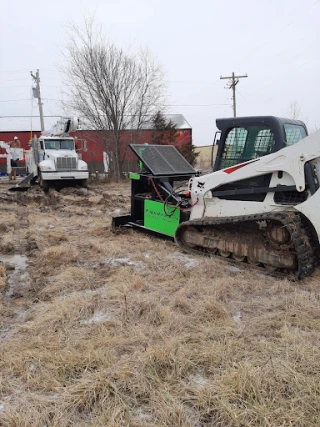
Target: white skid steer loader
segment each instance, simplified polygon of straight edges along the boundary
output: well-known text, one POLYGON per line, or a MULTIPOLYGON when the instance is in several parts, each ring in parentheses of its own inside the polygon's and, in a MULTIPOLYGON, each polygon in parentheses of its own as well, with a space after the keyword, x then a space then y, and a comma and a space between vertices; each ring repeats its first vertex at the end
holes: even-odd
MULTIPOLYGON (((114 218, 113 227, 130 226, 159 232, 159 224, 169 223, 167 216, 171 218, 172 235, 177 243, 184 251, 222 257, 237 262, 241 262, 261 267, 275 275, 298 279, 309 276, 314 270, 319 261, 320 223, 320 130, 308 137, 306 127, 302 122, 268 116, 227 119, 217 119, 217 125, 221 133, 213 172, 202 176, 192 176, 189 181, 188 191, 183 194, 170 187, 170 176, 151 174, 156 153, 150 153, 155 148, 144 149, 140 159, 150 174, 141 174, 140 179, 147 182, 149 180, 156 191, 150 196, 150 190, 144 193, 142 182, 136 196, 133 193, 133 211, 130 216, 114 218), (152 208, 155 213, 157 205, 163 203, 163 214, 153 215, 153 222, 149 221, 149 212, 145 208, 137 219, 137 203, 143 199, 145 193, 145 202, 149 207, 151 198, 154 204, 152 208), (148 221, 148 227, 143 223, 148 221), (172 218, 176 218, 173 225, 172 218)), ((170 162, 171 154, 165 161, 170 162)))

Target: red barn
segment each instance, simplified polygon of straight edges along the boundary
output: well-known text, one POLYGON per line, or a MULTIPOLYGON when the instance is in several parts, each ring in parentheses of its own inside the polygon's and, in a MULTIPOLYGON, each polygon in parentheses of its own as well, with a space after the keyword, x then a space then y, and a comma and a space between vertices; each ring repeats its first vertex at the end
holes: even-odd
MULTIPOLYGON (((39 117, 32 118, 31 124, 31 117, 0 117, 0 141, 9 142, 13 140, 14 136, 18 137, 21 143, 21 148, 28 149, 28 143, 33 135, 41 136, 39 117)), ((87 162, 91 172, 99 171, 103 173, 103 152, 106 151, 104 141, 109 134, 112 135, 112 131, 94 130, 81 130, 70 134, 81 140, 87 140, 87 151, 80 151, 83 160, 87 162)), ((121 158, 123 161, 123 171, 128 173, 137 162, 135 157, 131 152, 128 146, 131 143, 152 143, 154 130, 147 126, 143 129, 138 130, 132 129, 127 129, 122 131, 121 146, 121 158)), ((183 145, 192 145, 192 131, 191 127, 182 114, 174 114, 172 115, 165 115, 166 120, 171 122, 175 125, 176 129, 174 140, 171 144, 180 149, 183 145)), ((60 117, 45 117, 45 128, 49 129, 60 117)), ((6 159, 0 158, 0 172, 6 172, 6 159)), ((0 147, 0 154, 4 152, 0 147)))

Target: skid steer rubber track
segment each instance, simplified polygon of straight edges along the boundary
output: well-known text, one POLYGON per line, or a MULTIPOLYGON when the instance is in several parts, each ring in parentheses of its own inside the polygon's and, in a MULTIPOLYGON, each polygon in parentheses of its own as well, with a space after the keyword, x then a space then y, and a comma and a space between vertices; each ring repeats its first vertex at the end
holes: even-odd
POLYGON ((181 223, 176 231, 175 240, 179 247, 188 253, 197 254, 201 253, 210 256, 220 256, 236 262, 246 263, 263 269, 274 276, 281 277, 286 277, 292 280, 302 279, 312 274, 316 265, 316 258, 315 249, 307 228, 303 225, 300 215, 294 212, 272 212, 268 213, 226 218, 213 218, 207 217, 197 220, 192 220, 181 223))

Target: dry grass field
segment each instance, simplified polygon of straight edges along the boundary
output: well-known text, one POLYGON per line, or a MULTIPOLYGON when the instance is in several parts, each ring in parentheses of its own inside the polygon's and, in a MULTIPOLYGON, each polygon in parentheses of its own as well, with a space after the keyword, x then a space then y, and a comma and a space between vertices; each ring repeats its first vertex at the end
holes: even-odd
POLYGON ((77 426, 139 427, 178 426, 182 427, 237 426, 320 426, 320 304, 319 273, 299 283, 272 278, 259 272, 236 267, 221 261, 183 254, 172 242, 129 230, 113 234, 109 230, 112 216, 129 212, 130 190, 127 183, 91 186, 89 190, 67 189, 45 195, 37 187, 26 193, 8 193, 6 184, 0 184, 0 424, 6 427, 27 426, 77 426))

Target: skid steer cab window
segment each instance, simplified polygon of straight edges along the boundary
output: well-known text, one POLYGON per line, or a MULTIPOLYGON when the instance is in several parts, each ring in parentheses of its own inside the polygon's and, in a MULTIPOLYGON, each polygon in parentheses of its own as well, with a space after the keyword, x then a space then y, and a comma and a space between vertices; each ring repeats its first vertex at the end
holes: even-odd
POLYGON ((74 150, 74 141, 72 140, 52 139, 50 140, 45 140, 45 147, 46 149, 55 150, 74 150))
POLYGON ((286 135, 287 145, 288 146, 290 146, 298 142, 302 139, 306 137, 307 135, 306 131, 304 127, 300 125, 289 124, 285 124, 284 126, 286 135))
POLYGON ((258 158, 270 153, 273 147, 275 139, 272 130, 267 126, 249 126, 234 128, 230 130, 227 136, 224 148, 222 153, 220 169, 222 169, 257 158, 258 158))

